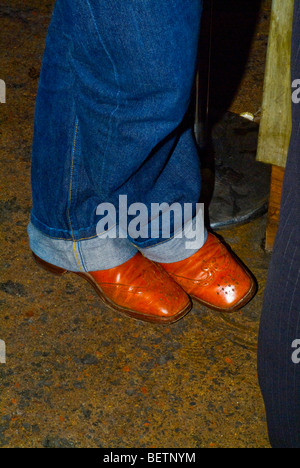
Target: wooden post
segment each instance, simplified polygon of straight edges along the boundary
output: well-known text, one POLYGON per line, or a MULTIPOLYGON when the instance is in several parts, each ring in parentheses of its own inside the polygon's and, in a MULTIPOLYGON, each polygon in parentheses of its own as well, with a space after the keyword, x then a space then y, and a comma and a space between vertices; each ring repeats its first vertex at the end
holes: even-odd
POLYGON ((292 126, 291 105, 291 73, 290 69, 291 59, 291 46, 294 0, 273 0, 265 79, 262 109, 257 156, 258 161, 273 164, 267 229, 266 236, 266 250, 272 250, 279 223, 282 186, 292 126))
POLYGON ((270 31, 265 76, 261 121, 260 125, 257 160, 274 165, 285 167, 292 125, 291 108, 291 73, 290 69, 291 59, 291 46, 293 15, 294 0, 273 0, 270 31))
POLYGON ((278 228, 280 216, 280 209, 282 190, 285 169, 277 166, 272 166, 272 174, 270 196, 269 206, 267 227, 266 236, 266 242, 265 247, 268 252, 272 251, 276 235, 278 228))

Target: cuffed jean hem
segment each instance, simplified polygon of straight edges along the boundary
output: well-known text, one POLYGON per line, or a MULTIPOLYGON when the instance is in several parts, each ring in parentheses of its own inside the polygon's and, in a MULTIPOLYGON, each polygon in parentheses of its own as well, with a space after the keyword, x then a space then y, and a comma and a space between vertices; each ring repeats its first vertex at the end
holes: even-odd
POLYGON ((43 260, 51 264, 73 272, 87 272, 110 269, 119 266, 134 257, 138 251, 127 239, 113 239, 96 237, 92 239, 74 242, 72 241, 55 239, 47 236, 40 231, 30 222, 28 226, 28 231, 31 250, 39 257, 43 260))
POLYGON ((152 261, 160 263, 171 263, 184 260, 190 257, 200 250, 207 241, 208 233, 204 227, 202 230, 197 236, 197 240, 191 240, 192 235, 195 231, 196 220, 194 218, 189 225, 186 225, 184 230, 176 234, 170 241, 169 239, 154 246, 139 249, 145 257, 152 261), (180 234, 180 238, 176 237, 180 234))
POLYGON ((187 259, 198 251, 205 243, 207 239, 207 233, 206 229, 202 229, 198 234, 196 240, 191 237, 195 231, 195 217, 184 229, 181 233, 177 233, 172 239, 147 248, 138 248, 126 239, 115 238, 117 239, 96 237, 92 239, 79 241, 65 240, 52 238, 44 234, 30 222, 28 226, 28 231, 30 246, 31 250, 39 257, 43 260, 51 264, 73 272, 87 272, 110 269, 119 266, 134 257, 138 251, 151 261, 162 263, 172 263, 187 259))

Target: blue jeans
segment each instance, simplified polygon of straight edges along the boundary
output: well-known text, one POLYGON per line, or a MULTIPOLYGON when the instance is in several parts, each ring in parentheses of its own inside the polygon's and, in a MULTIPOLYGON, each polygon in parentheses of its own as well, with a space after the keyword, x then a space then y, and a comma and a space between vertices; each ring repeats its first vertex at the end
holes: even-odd
POLYGON ((119 239, 101 238, 97 236, 96 227, 99 220, 96 211, 100 203, 110 203, 117 207, 120 195, 127 195, 129 205, 138 202, 150 207, 152 203, 193 203, 195 212, 201 189, 200 162, 191 127, 185 117, 189 107, 195 72, 202 4, 199 0, 57 0, 48 34, 37 98, 32 163, 32 181, 33 207, 28 231, 32 250, 44 260, 73 271, 90 271, 109 268, 119 265, 134 256, 139 248, 145 256, 155 261, 171 262, 189 257, 194 252, 185 248, 184 239, 175 239, 173 229, 167 242, 160 236, 156 238, 119 239))

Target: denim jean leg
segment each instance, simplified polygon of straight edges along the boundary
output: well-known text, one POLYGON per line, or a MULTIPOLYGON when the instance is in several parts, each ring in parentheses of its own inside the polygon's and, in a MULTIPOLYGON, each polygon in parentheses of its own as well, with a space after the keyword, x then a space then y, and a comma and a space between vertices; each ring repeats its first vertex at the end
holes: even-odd
POLYGON ((199 159, 191 128, 185 125, 185 116, 189 106, 195 71, 201 13, 201 0, 101 0, 58 0, 48 36, 37 102, 32 173, 33 207, 29 232, 33 250, 47 261, 59 257, 65 262, 71 262, 73 271, 109 268, 125 261, 133 256, 138 248, 144 250, 162 243, 162 239, 98 239, 96 229, 98 220, 97 207, 102 203, 111 203, 117 207, 120 195, 127 195, 129 204, 140 202, 150 208, 152 203, 196 203, 200 198, 201 183, 199 159), (58 250, 54 256, 55 244, 58 250))
POLYGON ((28 231, 31 249, 34 253, 47 262, 72 271, 91 271, 110 268, 120 265, 134 256, 138 251, 126 240, 99 239, 91 219, 84 214, 90 210, 85 206, 95 194, 86 176, 81 160, 81 137, 78 128, 78 118, 76 112, 76 97, 74 93, 75 76, 71 66, 72 59, 74 24, 70 12, 70 5, 64 0, 57 0, 48 33, 43 61, 36 105, 32 162, 32 188, 33 206, 28 231))

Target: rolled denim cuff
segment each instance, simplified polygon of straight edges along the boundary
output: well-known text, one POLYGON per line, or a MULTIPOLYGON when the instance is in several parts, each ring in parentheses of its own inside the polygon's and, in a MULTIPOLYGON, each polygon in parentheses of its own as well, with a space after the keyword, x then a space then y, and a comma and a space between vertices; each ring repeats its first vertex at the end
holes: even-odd
POLYGON ((206 228, 202 225, 196 232, 196 220, 195 218, 186 225, 185 225, 184 229, 174 235, 174 237, 158 244, 150 247, 139 249, 145 257, 152 261, 160 263, 171 263, 184 260, 190 257, 198 251, 206 243, 208 234, 206 228), (193 234, 196 237, 193 239, 193 234))
POLYGON ((73 272, 88 272, 101 270, 105 270, 119 266, 132 258, 139 251, 126 239, 114 239, 97 237, 87 240, 72 242, 74 241, 51 238, 41 232, 30 222, 28 226, 28 231, 31 250, 39 257, 45 261, 54 265, 73 272))

